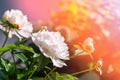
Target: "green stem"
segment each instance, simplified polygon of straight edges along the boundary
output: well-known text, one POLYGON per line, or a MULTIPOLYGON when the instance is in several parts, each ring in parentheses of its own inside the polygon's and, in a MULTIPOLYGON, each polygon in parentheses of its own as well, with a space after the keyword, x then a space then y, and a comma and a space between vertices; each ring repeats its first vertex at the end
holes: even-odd
POLYGON ((29 79, 30 79, 37 69, 39 67, 36 66, 28 78, 29 79))
POLYGON ((8 33, 5 33, 4 31, 4 33, 6 37, 4 42, 2 46, 3 47, 4 47, 8 39, 8 33))
POLYGON ((17 44, 22 44, 28 40, 29 39, 22 39, 21 41, 14 43, 17 44))
MULTIPOLYGON (((2 46, 2 49, 4 47, 8 39, 8 33, 4 32, 4 33, 6 37, 4 42, 2 46)), ((4 53, 3 51, 1 54, 0 52, 0 58, 4 53)))
POLYGON ((57 67, 55 67, 47 74, 50 75, 55 69, 56 71, 57 67))
MULTIPOLYGON (((31 71, 33 67, 35 60, 33 60, 30 66, 25 74, 25 80, 29 79, 33 74, 33 71, 31 74, 31 71), (30 76, 29 77, 29 75, 30 75, 30 76)), ((34 70, 34 72, 35 72, 35 71, 34 70)))
MULTIPOLYGON (((81 56, 79 55, 83 53, 82 52, 84 52, 83 50, 80 54, 78 54, 70 56, 70 59, 72 59, 76 57, 81 56)), ((91 53, 88 52, 88 54, 93 61, 94 59, 91 53)))
POLYGON ((13 79, 16 80, 16 67, 15 58, 12 50, 12 56, 14 64, 14 72, 13 79))
POLYGON ((96 68, 91 68, 93 69, 88 69, 77 72, 70 74, 74 76, 79 74, 91 71, 95 69, 96 68))
POLYGON ((44 72, 45 74, 49 80, 53 80, 46 72, 45 70, 44 72))

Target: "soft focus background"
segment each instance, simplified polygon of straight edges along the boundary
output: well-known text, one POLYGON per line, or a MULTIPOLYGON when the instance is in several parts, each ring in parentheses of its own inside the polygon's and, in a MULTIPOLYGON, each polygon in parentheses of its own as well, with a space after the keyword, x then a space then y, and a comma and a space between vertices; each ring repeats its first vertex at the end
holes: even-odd
POLYGON ((120 5, 120 1, 118 0, 93 0, 82 0, 41 0, 9 0, 11 1, 5 0, 1 0, 0 5, 0 18, 6 9, 19 9, 23 11, 23 13, 27 15, 29 19, 30 20, 34 23, 36 28, 35 31, 37 28, 38 30, 40 25, 46 25, 50 27, 51 29, 59 31, 65 36, 66 40, 66 41, 70 47, 70 53, 74 55, 73 49, 73 45, 76 44, 81 44, 87 37, 91 37, 94 39, 95 47, 96 51, 92 54, 95 60, 91 60, 89 56, 80 56, 73 59, 67 62, 68 66, 63 68, 62 71, 60 68, 60 71, 64 72, 71 73, 82 70, 88 68, 88 64, 91 62, 97 62, 100 58, 103 62, 103 66, 102 68, 103 74, 99 76, 99 73, 95 71, 82 74, 81 74, 77 76, 81 78, 79 79, 88 80, 120 80, 120 36, 120 5))

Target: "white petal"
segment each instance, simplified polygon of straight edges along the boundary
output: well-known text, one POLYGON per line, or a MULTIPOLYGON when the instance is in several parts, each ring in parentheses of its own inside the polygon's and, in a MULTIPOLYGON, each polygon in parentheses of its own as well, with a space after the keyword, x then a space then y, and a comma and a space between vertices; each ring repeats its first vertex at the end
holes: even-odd
POLYGON ((61 67, 66 66, 67 66, 64 62, 57 58, 51 58, 52 61, 54 66, 61 68, 61 67))
POLYGON ((27 31, 21 30, 17 30, 18 34, 26 38, 29 38, 31 35, 31 33, 27 31))

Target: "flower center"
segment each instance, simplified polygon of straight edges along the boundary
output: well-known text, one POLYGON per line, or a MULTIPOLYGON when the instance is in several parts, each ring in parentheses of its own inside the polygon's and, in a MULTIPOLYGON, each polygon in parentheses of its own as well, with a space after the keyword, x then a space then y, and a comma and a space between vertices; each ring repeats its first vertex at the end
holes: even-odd
POLYGON ((19 25, 18 24, 14 24, 14 28, 19 29, 19 25))

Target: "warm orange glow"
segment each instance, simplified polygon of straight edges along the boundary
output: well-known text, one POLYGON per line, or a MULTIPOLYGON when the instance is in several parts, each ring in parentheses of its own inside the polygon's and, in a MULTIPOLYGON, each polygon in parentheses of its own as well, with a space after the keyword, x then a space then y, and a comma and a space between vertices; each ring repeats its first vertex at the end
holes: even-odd
MULTIPOLYGON (((95 44, 95 51, 93 54, 94 60, 92 60, 87 56, 80 56, 75 58, 68 62, 69 66, 70 66, 69 69, 72 69, 68 72, 78 71, 83 69, 83 65, 85 69, 86 68, 87 68, 89 63, 92 62, 102 59, 104 64, 103 67, 103 76, 104 76, 102 80, 112 76, 114 76, 111 74, 115 74, 117 76, 119 73, 120 75, 120 66, 118 62, 119 59, 114 58, 113 55, 115 55, 117 51, 119 51, 120 50, 116 49, 116 39, 112 38, 113 36, 111 33, 110 29, 108 25, 109 25, 112 27, 110 28, 115 27, 108 22, 111 20, 115 20, 115 18, 109 13, 112 13, 108 10, 101 7, 104 3, 105 2, 98 2, 96 0, 95 4, 91 3, 91 2, 86 0, 81 2, 86 3, 83 5, 78 3, 72 0, 68 1, 61 1, 59 5, 60 5, 60 11, 55 12, 52 14, 51 21, 53 22, 54 30, 61 31, 61 33, 65 36, 66 40, 70 47, 70 52, 72 56, 74 53, 75 48, 81 48, 75 44, 79 44, 81 45, 84 40, 89 37, 92 37, 94 40, 95 44), (110 74, 107 73, 109 66, 110 65, 112 65, 113 71, 110 72, 111 76, 105 76, 110 74), (72 70, 74 71, 71 71, 72 70)), ((115 78, 111 79, 114 80, 115 78)), ((110 4, 112 4, 111 2, 110 4)))

